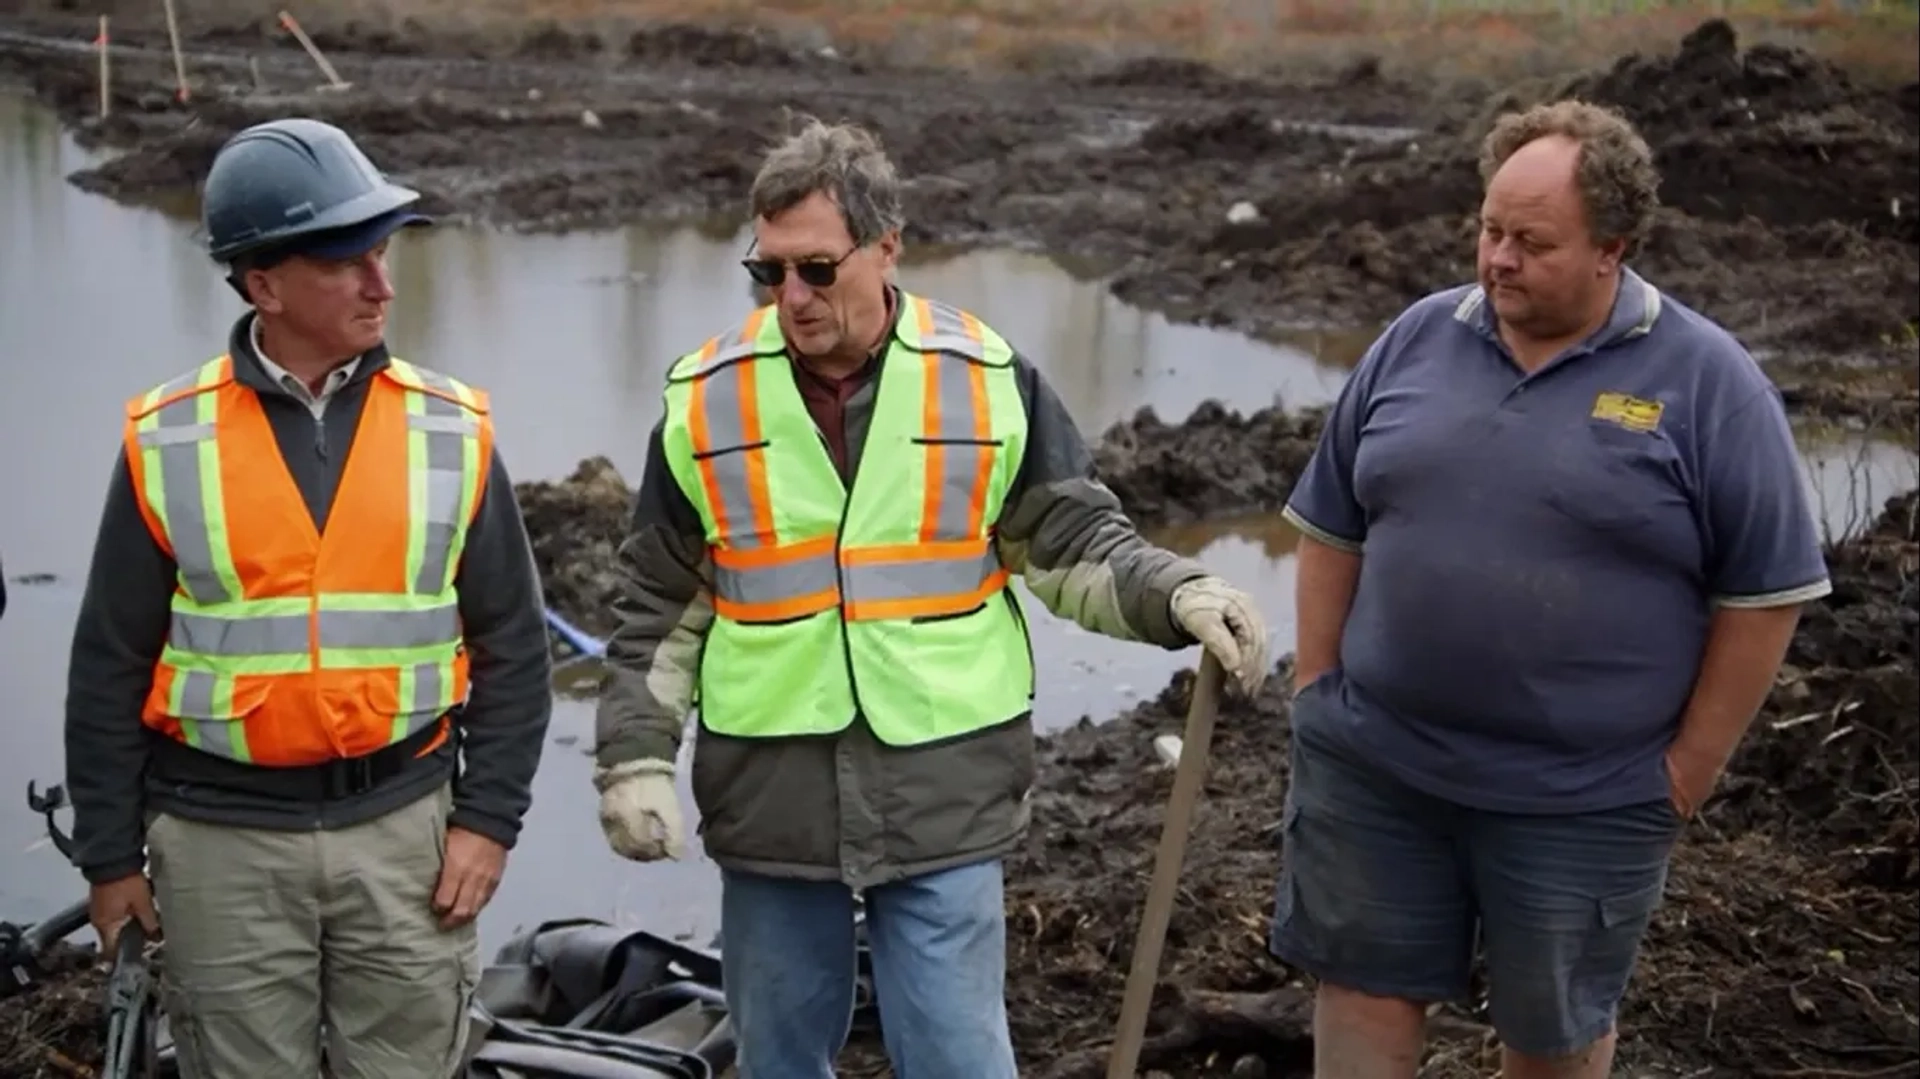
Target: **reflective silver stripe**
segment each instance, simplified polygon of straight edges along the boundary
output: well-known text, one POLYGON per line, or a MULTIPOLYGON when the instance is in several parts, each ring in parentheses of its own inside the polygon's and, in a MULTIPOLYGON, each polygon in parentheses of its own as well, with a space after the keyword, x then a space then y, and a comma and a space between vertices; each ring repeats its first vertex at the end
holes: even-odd
POLYGON ((976 591, 1000 569, 996 552, 990 546, 984 555, 975 557, 918 560, 894 563, 861 563, 847 565, 843 587, 845 600, 850 608, 877 601, 916 599, 921 597, 958 596, 976 591))
MULTIPOLYGON (((307 654, 313 646, 310 630, 313 620, 306 614, 228 617, 178 611, 173 613, 168 644, 180 651, 209 657, 307 654)), ((352 610, 323 610, 317 613, 321 647, 325 649, 392 649, 429 647, 457 639, 460 627, 456 604, 408 611, 352 610)))
POLYGON ((774 317, 763 309, 718 340, 712 353, 701 360, 692 373, 693 378, 739 359, 756 354, 758 350, 758 341, 765 318, 774 317))
POLYGON ((215 427, 212 423, 202 424, 196 423, 181 427, 168 428, 164 427, 138 431, 137 440, 142 446, 157 447, 211 440, 215 437, 215 427))
POLYGON ((451 677, 450 668, 444 664, 422 663, 401 668, 401 693, 400 704, 404 712, 395 718, 394 741, 401 740, 437 720, 451 705, 442 699, 448 688, 447 680, 451 677))
MULTIPOLYGON (((241 598, 230 590, 215 565, 204 496, 201 446, 215 443, 216 416, 201 416, 203 399, 212 403, 211 390, 169 402, 151 416, 152 425, 141 432, 141 441, 152 447, 159 460, 159 478, 163 492, 165 528, 186 593, 197 605, 210 606, 241 598)), ((198 375, 177 379, 161 392, 161 396, 198 383, 198 375)))
POLYGON ((969 324, 965 316, 957 309, 939 301, 921 298, 918 302, 924 303, 929 311, 931 326, 921 325, 920 346, 923 351, 941 351, 954 353, 977 360, 983 359, 985 354, 984 346, 977 332, 969 332, 969 324))
POLYGON ((745 426, 742 380, 757 377, 757 364, 737 364, 706 377, 703 388, 703 412, 710 444, 701 467, 710 468, 720 505, 712 508, 725 523, 727 544, 740 548, 758 548, 771 542, 773 537, 761 537, 756 530, 748 473, 748 451, 743 448, 753 441, 745 426))
POLYGON ((232 618, 176 611, 172 615, 169 644, 179 651, 208 656, 252 656, 308 653, 311 647, 310 620, 306 614, 232 618))
MULTIPOLYGON (((941 356, 929 375, 939 395, 938 407, 939 431, 925 432, 925 437, 943 443, 936 448, 928 445, 927 463, 930 470, 938 463, 940 491, 934 538, 943 541, 975 540, 978 532, 971 519, 975 478, 998 448, 979 441, 978 428, 983 425, 988 402, 975 398, 972 363, 941 356)), ((930 483, 937 479, 929 474, 930 483)))
POLYGON ((223 704, 215 700, 224 679, 205 670, 175 670, 173 690, 175 714, 189 745, 229 759, 249 760, 250 754, 245 744, 243 724, 239 719, 221 718, 231 711, 231 700, 223 704))
MULTIPOLYGON (((445 589, 463 500, 469 481, 466 471, 466 441, 479 435, 479 422, 463 406, 430 393, 420 395, 425 414, 409 414, 409 429, 422 432, 425 442, 425 544, 419 571, 411 586, 417 594, 437 594, 445 589)), ((426 381, 428 373, 419 372, 426 381)))
POLYGON ((781 565, 743 569, 715 565, 715 593, 718 598, 735 603, 756 605, 786 602, 823 593, 834 593, 839 585, 832 549, 827 549, 818 555, 781 565))
POLYGON ((326 649, 392 649, 426 647, 445 643, 457 639, 460 628, 456 605, 449 604, 441 607, 408 611, 375 611, 321 610, 318 614, 321 648, 326 649))

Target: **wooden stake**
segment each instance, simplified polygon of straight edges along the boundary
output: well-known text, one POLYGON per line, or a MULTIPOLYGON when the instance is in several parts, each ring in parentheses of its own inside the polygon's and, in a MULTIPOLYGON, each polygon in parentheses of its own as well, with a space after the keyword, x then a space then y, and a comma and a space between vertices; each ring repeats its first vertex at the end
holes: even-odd
POLYGON ((1204 783, 1224 671, 1214 654, 1204 651, 1193 687, 1182 747, 1164 820, 1153 872, 1132 955, 1132 964, 1125 987, 1120 1018, 1106 1073, 1107 1079, 1134 1079, 1143 1043, 1151 1002, 1195 808, 1204 783))
POLYGON ((295 36, 298 41, 316 63, 333 87, 337 89, 342 88, 346 85, 329 62, 315 45, 310 38, 289 13, 283 10, 279 14, 279 19, 282 25, 295 36))
POLYGON ((164 0, 164 8, 177 80, 176 99, 183 103, 189 100, 190 94, 181 46, 174 0, 164 0))
POLYGON ((98 50, 99 90, 99 117, 105 120, 110 113, 109 26, 109 17, 103 13, 99 18, 99 29, 96 43, 98 50))

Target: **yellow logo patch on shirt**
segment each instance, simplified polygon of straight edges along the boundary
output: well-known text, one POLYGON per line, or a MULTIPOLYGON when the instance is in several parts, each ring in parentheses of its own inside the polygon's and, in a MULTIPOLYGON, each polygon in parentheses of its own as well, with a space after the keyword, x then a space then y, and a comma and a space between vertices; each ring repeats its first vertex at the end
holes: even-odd
POLYGON ((1603 392, 1597 395, 1591 414, 1592 418, 1608 421, 1630 430, 1645 432, 1656 431, 1664 409, 1663 403, 1657 400, 1647 400, 1616 392, 1603 392))

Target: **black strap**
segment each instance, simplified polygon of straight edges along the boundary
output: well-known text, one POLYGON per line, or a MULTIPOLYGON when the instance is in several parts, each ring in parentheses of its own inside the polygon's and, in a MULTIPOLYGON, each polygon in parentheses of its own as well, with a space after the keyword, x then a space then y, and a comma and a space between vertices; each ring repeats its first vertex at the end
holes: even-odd
POLYGON ((344 800, 374 789, 405 770, 440 734, 444 724, 449 738, 458 736, 451 714, 398 742, 368 755, 325 762, 315 765, 274 768, 231 761, 190 747, 149 729, 155 765, 170 779, 292 801, 324 802, 344 800))

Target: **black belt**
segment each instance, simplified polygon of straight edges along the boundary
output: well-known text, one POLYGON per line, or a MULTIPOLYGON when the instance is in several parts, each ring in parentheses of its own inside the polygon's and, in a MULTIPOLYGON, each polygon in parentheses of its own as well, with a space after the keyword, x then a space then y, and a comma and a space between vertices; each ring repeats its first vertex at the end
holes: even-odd
POLYGON ((280 800, 320 802, 345 800, 378 787, 407 769, 440 734, 445 723, 449 739, 457 736, 451 715, 430 724, 401 741, 362 756, 293 767, 269 767, 232 761, 200 751, 149 729, 150 735, 159 741, 152 749, 163 765, 166 780, 255 794, 280 800), (178 762, 179 769, 167 768, 163 764, 178 762))

